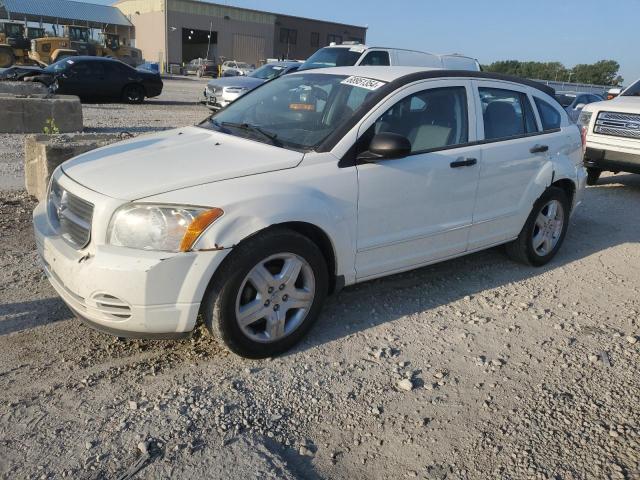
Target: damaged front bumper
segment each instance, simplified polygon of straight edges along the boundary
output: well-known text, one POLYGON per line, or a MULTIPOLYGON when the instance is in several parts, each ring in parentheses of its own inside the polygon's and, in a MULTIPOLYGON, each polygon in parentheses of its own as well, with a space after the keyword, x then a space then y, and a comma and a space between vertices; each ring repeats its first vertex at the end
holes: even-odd
POLYGON ((33 219, 37 248, 44 270, 52 285, 68 306, 83 320, 94 328, 122 337, 151 338, 181 337, 187 335, 194 329, 201 302, 209 282, 217 268, 230 251, 224 250, 178 253, 145 251, 107 245, 92 245, 79 251, 67 243, 51 226, 44 204, 40 204, 34 212, 33 219))

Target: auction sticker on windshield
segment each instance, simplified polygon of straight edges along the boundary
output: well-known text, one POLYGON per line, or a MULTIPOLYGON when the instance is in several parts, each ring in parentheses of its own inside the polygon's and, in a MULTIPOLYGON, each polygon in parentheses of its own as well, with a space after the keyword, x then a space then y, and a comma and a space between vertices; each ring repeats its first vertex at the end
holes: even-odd
POLYGON ((354 76, 350 76, 341 82, 341 84, 355 86, 369 90, 376 90, 385 85, 385 82, 380 81, 367 78, 363 77, 354 76))

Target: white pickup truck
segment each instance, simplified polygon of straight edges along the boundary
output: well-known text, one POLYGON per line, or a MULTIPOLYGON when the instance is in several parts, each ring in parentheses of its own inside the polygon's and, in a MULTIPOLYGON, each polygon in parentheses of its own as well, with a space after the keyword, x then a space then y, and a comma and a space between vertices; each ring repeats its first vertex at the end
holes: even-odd
POLYGON ((578 121, 586 147, 584 163, 587 168, 589 185, 595 185, 603 171, 624 172, 640 174, 640 79, 612 100, 592 103, 584 107, 578 121))

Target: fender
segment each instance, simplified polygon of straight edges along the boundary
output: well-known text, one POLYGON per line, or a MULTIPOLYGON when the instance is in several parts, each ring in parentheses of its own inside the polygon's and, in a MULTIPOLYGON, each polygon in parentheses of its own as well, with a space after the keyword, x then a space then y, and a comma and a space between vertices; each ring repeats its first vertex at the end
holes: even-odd
POLYGON ((336 275, 343 275, 347 278, 355 277, 354 266, 355 237, 352 231, 355 221, 356 212, 354 206, 339 201, 316 189, 302 187, 292 188, 288 185, 290 191, 278 194, 268 193, 249 199, 239 200, 231 204, 225 204, 225 214, 202 234, 194 246, 193 250, 229 249, 250 237, 269 227, 280 224, 294 222, 306 223, 316 227, 323 231, 330 241, 336 260, 336 275))

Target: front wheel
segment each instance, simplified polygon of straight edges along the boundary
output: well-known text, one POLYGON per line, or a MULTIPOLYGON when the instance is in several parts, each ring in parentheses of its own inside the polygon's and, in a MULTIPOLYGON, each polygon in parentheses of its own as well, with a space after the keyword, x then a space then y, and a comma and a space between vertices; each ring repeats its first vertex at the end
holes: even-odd
POLYGON ((507 254, 513 259, 521 263, 537 266, 545 265, 556 255, 564 240, 568 228, 570 208, 569 201, 566 194, 561 188, 551 186, 547 189, 535 204, 522 230, 517 239, 506 245, 507 254))
POLYGON ((241 356, 249 358, 264 358, 279 354, 289 349, 304 337, 317 319, 327 294, 328 286, 328 275, 326 263, 319 248, 308 238, 287 229, 277 229, 261 234, 237 246, 217 272, 205 296, 203 303, 203 314, 207 328, 224 342, 230 350, 241 356))
POLYGON ((139 85, 129 85, 124 88, 123 93, 123 100, 128 103, 133 104, 138 104, 143 103, 145 96, 145 92, 143 87, 139 85))

